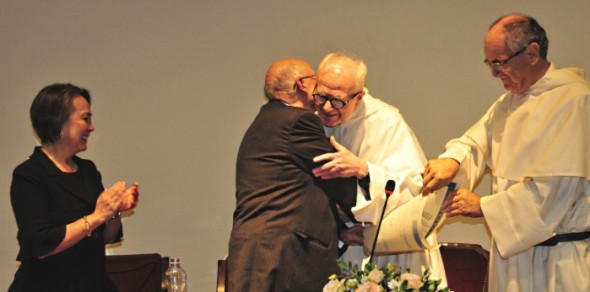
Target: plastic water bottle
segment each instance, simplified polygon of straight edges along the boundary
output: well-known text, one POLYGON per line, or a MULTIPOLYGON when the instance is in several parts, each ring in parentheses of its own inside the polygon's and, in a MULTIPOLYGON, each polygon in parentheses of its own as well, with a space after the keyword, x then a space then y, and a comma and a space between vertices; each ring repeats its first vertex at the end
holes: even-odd
POLYGON ((185 288, 187 280, 186 273, 180 265, 180 258, 171 258, 169 268, 165 272, 165 279, 164 279, 167 291, 170 292, 183 292, 185 288))

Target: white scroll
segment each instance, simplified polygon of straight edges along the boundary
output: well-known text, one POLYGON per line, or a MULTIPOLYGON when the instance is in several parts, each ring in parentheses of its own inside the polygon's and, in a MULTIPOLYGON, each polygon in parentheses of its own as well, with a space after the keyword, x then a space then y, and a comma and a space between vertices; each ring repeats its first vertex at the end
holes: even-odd
MULTIPOLYGON (((380 227, 380 231, 375 248, 374 255, 384 255, 429 249, 437 247, 438 243, 435 238, 428 240, 425 239, 440 226, 446 218, 442 205, 447 198, 450 192, 454 191, 456 185, 452 183, 448 186, 426 196, 419 195, 395 209, 384 217, 380 227)), ((374 240, 377 226, 370 226, 364 229, 364 252, 366 256, 370 255, 374 240)))

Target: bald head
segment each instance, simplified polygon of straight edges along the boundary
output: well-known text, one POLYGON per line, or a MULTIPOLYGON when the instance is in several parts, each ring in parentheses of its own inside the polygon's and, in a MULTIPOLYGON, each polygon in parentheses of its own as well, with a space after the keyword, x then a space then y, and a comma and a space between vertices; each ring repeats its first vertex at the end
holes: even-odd
POLYGON ((314 75, 314 72, 310 65, 305 61, 300 59, 281 59, 271 64, 271 65, 267 71, 264 89, 265 95, 269 100, 278 99, 282 100, 284 95, 287 95, 291 96, 296 93, 296 83, 299 78, 314 75))
POLYGON ((524 47, 534 42, 539 45, 539 55, 543 60, 547 60, 548 46, 549 42, 544 29, 534 18, 523 14, 513 13, 501 17, 492 23, 486 35, 486 42, 502 41, 511 51, 515 52, 524 47))
POLYGON ((544 29, 540 26, 536 20, 528 16, 520 14, 509 14, 498 19, 491 25, 486 35, 484 43, 484 54, 486 58, 486 62, 490 67, 492 76, 501 81, 504 88, 509 91, 515 93, 524 93, 535 83, 544 76, 550 65, 547 59, 548 41, 544 29))

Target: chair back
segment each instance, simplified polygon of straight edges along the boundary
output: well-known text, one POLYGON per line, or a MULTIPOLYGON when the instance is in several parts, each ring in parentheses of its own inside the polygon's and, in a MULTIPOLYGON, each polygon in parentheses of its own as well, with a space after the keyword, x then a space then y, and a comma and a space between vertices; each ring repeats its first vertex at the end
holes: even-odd
POLYGON ((487 292, 488 288, 488 274, 489 252, 477 244, 459 243, 441 243, 440 251, 443 259, 448 285, 451 291, 460 292, 471 292, 482 291, 487 292))
POLYGON ((227 259, 220 259, 222 260, 218 260, 217 281, 217 287, 216 291, 219 292, 223 292, 227 291, 227 263, 227 259))
POLYGON ((167 291, 163 285, 163 275, 168 266, 169 257, 161 257, 160 254, 155 253, 153 254, 112 255, 106 256, 106 266, 107 272, 112 281, 120 292, 158 292, 167 291))

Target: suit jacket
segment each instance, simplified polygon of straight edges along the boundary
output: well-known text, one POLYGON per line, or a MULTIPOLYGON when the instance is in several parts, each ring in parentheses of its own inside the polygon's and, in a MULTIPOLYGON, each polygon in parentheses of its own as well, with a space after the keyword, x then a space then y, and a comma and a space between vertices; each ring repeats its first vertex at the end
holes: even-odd
POLYGON ((93 162, 73 156, 79 170, 74 173, 62 173, 38 146, 30 158, 14 169, 11 187, 11 202, 18 227, 17 237, 20 247, 17 259, 22 262, 8 291, 111 291, 115 288, 107 277, 105 265, 105 245, 103 235, 104 226, 97 228, 90 237, 86 237, 70 248, 58 254, 41 259, 37 258, 56 248, 64 238, 66 231, 66 225, 93 212, 98 197, 104 189, 101 180, 101 176, 93 162))
POLYGON ((287 106, 279 101, 271 101, 264 105, 243 138, 237 157, 236 190, 237 203, 229 246, 228 267, 229 291, 321 291, 331 274, 339 272, 336 261, 338 257, 338 217, 335 204, 339 203, 343 210, 350 210, 356 202, 356 178, 325 180, 315 178, 311 170, 317 166, 313 161, 313 157, 334 150, 326 136, 319 118, 308 110, 287 106))

